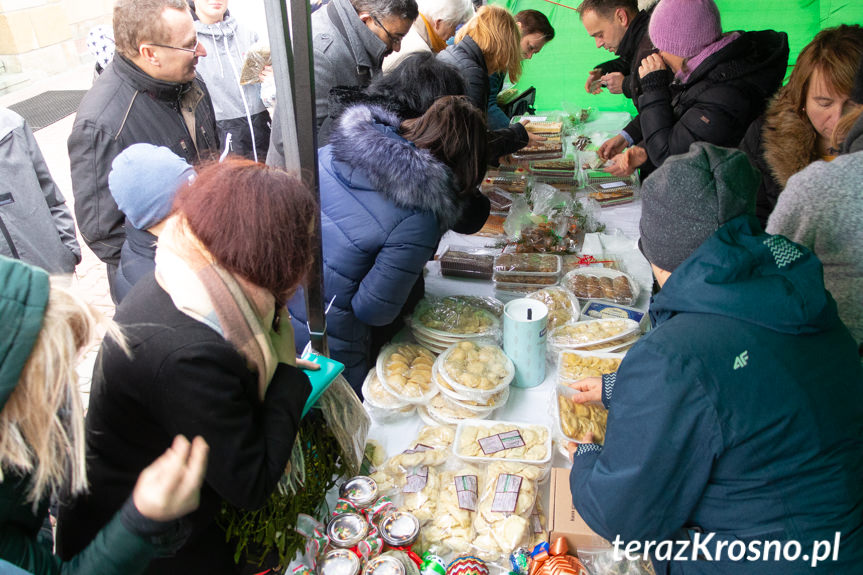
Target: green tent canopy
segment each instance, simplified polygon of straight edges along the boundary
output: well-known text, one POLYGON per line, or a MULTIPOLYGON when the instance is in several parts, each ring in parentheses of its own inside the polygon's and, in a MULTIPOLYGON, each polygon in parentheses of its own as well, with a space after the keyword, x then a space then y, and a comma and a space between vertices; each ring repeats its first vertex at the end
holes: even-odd
MULTIPOLYGON (((623 110, 634 113, 632 103, 622 95, 590 95, 583 88, 590 70, 598 64, 614 58, 613 54, 595 47, 594 41, 586 33, 575 10, 581 0, 507 0, 493 2, 509 9, 514 14, 523 9, 535 9, 547 15, 555 30, 555 39, 544 47, 539 55, 524 63, 524 72, 517 86, 523 90, 532 85, 537 89, 536 106, 538 110, 557 110, 590 106, 602 110, 623 110)), ((821 29, 842 24, 863 24, 863 0, 716 0, 722 19, 724 31, 774 29, 788 33, 791 53, 789 72, 798 53, 821 29)))

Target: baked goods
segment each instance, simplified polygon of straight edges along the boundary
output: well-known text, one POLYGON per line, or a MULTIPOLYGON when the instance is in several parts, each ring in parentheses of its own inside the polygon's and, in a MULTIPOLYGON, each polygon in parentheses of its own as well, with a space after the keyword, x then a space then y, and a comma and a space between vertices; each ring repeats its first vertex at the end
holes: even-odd
POLYGON ((552 330, 549 337, 551 343, 559 347, 580 347, 595 344, 629 334, 638 330, 638 324, 632 320, 624 319, 603 319, 565 324, 552 330))
POLYGON ((449 297, 437 299, 425 299, 418 304, 413 316, 415 322, 425 328, 449 334, 466 335, 475 335, 487 333, 499 325, 499 320, 493 314, 479 306, 472 304, 470 300, 459 297, 449 297))
POLYGON ((547 328, 550 330, 558 326, 568 322, 577 320, 579 316, 577 304, 566 290, 558 286, 551 286, 528 294, 527 297, 533 299, 543 302, 548 307, 548 313, 547 328))
POLYGON ((527 131, 531 133, 543 135, 554 134, 559 134, 562 130, 562 122, 542 121, 530 121, 524 126, 527 131))
POLYGON ((530 165, 531 171, 544 172, 560 172, 572 175, 575 169, 575 160, 571 158, 561 158, 563 159, 543 160, 534 161, 530 165))
POLYGON ((571 440, 582 442, 587 441, 587 434, 591 434, 593 443, 603 444, 604 440, 608 411, 600 405, 592 403, 575 403, 569 394, 559 392, 557 397, 561 429, 564 435, 571 440))
POLYGON ((483 279, 490 279, 492 275, 495 256, 501 249, 497 248, 477 248, 450 246, 439 258, 442 275, 483 279))
POLYGON ((459 457, 509 459, 543 463, 549 456, 549 434, 546 426, 503 422, 489 422, 484 425, 475 425, 468 423, 460 424, 455 452, 459 457))
POLYGON ((431 382, 431 372, 435 357, 430 351, 417 344, 395 344, 386 347, 382 350, 378 363, 378 374, 383 384, 390 393, 403 400, 416 402, 425 400, 433 392, 431 382))
POLYGON ((622 357, 609 357, 585 354, 565 350, 560 352, 558 370, 558 376, 560 380, 576 380, 591 377, 599 376, 616 372, 622 360, 622 357))
POLYGON ((558 273, 560 270, 560 258, 554 255, 542 254, 533 254, 503 253, 496 257, 494 263, 494 271, 499 272, 522 273, 558 273))
POLYGON ((631 305, 635 302, 636 294, 632 283, 626 274, 614 270, 585 268, 573 270, 564 276, 562 284, 579 298, 584 299, 606 299, 624 305, 631 305))
POLYGON ((441 366, 442 374, 453 388, 457 389, 453 384, 459 385, 473 390, 486 391, 496 390, 511 381, 513 373, 512 362, 507 358, 499 346, 485 343, 479 344, 472 341, 465 341, 456 345, 441 356, 441 366))
POLYGON ((544 223, 522 229, 521 235, 516 243, 516 253, 553 253, 560 254, 577 252, 585 234, 579 230, 577 223, 573 222, 562 237, 556 230, 551 223, 544 223))

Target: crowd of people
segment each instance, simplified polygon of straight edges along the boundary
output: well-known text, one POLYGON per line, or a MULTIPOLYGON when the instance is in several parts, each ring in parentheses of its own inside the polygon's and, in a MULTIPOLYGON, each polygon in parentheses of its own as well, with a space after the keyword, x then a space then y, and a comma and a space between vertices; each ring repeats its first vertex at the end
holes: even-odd
MULTIPOLYGON (((489 166, 541 138, 505 114, 496 97, 557 34, 546 14, 460 0, 328 0, 311 17, 320 193, 317 199, 296 175, 286 172, 282 136, 260 94, 274 70, 265 66, 254 81, 240 80, 246 57, 260 39, 230 14, 227 0, 116 0, 113 17, 114 56, 99 63, 100 73, 79 107, 68 143, 77 228, 87 245, 105 264, 117 315, 109 322, 62 285, 81 258, 74 221, 25 121, 9 110, 0 110, 0 454, 0 573, 15 566, 29 573, 242 573, 216 517, 223 503, 248 510, 262 505, 283 477, 311 388, 301 355, 310 339, 302 285, 313 260, 312 238, 320 214, 329 347, 358 396, 368 368, 424 294, 423 270, 445 232, 475 233, 489 217, 490 203, 478 188, 489 166), (76 385, 75 357, 101 329, 107 331, 97 357, 86 421, 76 385), (58 504, 55 550, 39 536, 51 503, 58 504)), ((781 31, 725 31, 715 0, 663 0, 640 10, 636 0, 583 0, 576 13, 587 35, 617 58, 589 68, 585 91, 629 97, 639 114, 598 148, 608 173, 623 177, 639 169, 643 183, 639 244, 660 288, 649 304, 653 329, 631 349, 614 375, 580 381, 580 401, 600 401, 610 410, 605 443, 571 444, 573 504, 592 529, 608 539, 682 541, 704 531, 725 542, 843 540, 829 573, 853 573, 863 561, 863 329, 863 267, 857 250, 863 245, 863 27, 849 24, 823 30, 803 48, 786 81, 790 43, 781 31)), ((809 573, 808 563, 719 561, 709 564, 714 573, 809 573)), ((653 557, 657 573, 703 573, 704 564, 653 557)))

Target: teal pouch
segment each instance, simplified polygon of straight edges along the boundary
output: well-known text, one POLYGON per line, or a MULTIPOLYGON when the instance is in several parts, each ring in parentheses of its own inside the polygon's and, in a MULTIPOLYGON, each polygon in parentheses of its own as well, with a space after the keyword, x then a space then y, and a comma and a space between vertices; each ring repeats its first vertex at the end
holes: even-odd
POLYGON ((309 353, 303 356, 303 359, 313 362, 321 366, 321 369, 315 371, 303 369, 310 381, 312 389, 302 413, 303 418, 328 387, 344 369, 344 365, 339 362, 326 357, 313 353, 309 353))

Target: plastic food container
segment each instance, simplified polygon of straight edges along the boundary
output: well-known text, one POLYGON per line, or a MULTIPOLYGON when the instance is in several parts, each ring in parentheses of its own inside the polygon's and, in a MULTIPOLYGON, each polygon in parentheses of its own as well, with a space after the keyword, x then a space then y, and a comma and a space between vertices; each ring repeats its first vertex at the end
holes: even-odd
POLYGON ((541 277, 555 277, 561 272, 561 259, 558 255, 538 253, 503 253, 495 257, 493 267, 495 276, 504 275, 508 278, 501 281, 507 281, 523 283, 528 283, 515 278, 524 277, 530 278, 541 277))
POLYGON ((401 400, 390 393, 380 382, 375 368, 371 368, 362 386, 363 404, 366 410, 377 423, 384 424, 399 421, 411 416, 415 410, 415 405, 401 400))
POLYGON ((486 309, 457 298, 443 298, 436 300, 423 299, 417 306, 412 317, 412 324, 415 330, 421 330, 427 335, 440 338, 493 336, 500 328, 500 319, 486 309))
POLYGON ((421 345, 407 343, 389 344, 382 349, 377 358, 376 368, 378 379, 387 391, 401 401, 416 404, 423 404, 437 392, 431 382, 431 367, 435 360, 435 356, 421 345))
POLYGON ((558 435, 566 440, 581 443, 585 443, 585 434, 589 433, 593 435, 592 443, 603 444, 604 440, 608 412, 600 402, 589 402, 582 404, 576 404, 572 401, 572 397, 580 392, 563 385, 557 385, 555 394, 556 428, 558 435))
POLYGON ((552 453, 551 430, 547 425, 490 420, 463 421, 457 427, 453 448, 455 455, 464 460, 482 463, 494 461, 503 461, 528 464, 550 468, 552 453), (541 456, 533 457, 505 457, 508 452, 512 452, 512 446, 520 443, 529 448, 540 447, 541 456), (472 438, 473 429, 477 429, 476 439, 472 438), (535 435, 536 439, 531 442, 531 435, 535 435), (474 454, 478 450, 482 455, 474 454))
POLYGON ((629 306, 634 304, 639 294, 639 286, 630 276, 617 270, 600 267, 576 268, 564 275, 561 284, 572 292, 580 299, 604 299, 620 304, 629 306))
POLYGON ((443 394, 438 394, 432 398, 426 407, 427 411, 431 417, 444 423, 450 425, 457 425, 461 420, 480 419, 484 419, 490 416, 495 407, 476 408, 478 407, 468 408, 456 403, 443 394))
POLYGON ((589 377, 596 377, 606 374, 616 372, 625 354, 619 354, 573 350, 561 350, 558 356, 558 382, 563 384, 589 377))
MULTIPOLYGON (((509 386, 515 375, 514 365, 498 345, 486 341, 479 342, 463 342, 450 347, 440 355, 436 361, 438 377, 445 382, 448 387, 462 398, 479 402, 483 402, 496 395, 509 386), (487 347, 494 358, 502 361, 505 372, 502 376, 490 374, 484 370, 480 372, 479 367, 475 368, 468 364, 465 372, 457 373, 450 373, 451 369, 447 367, 447 362, 454 354, 470 351, 460 346, 465 344, 473 346, 473 350, 479 354, 483 352, 482 347, 487 347), (459 382, 457 378, 461 380, 488 378, 489 374, 499 382, 492 387, 485 388, 459 382), (474 377, 463 377, 464 373, 474 377)), ((485 360, 476 359, 473 363, 481 363, 485 360)))
POLYGON ((568 322, 577 322, 580 316, 578 302, 576 298, 569 292, 565 289, 559 286, 551 286, 529 293, 526 297, 543 302, 548 308, 548 319, 547 328, 551 330, 568 322))
POLYGON ((639 332, 639 326, 637 322, 627 319, 601 319, 565 324, 556 328, 550 332, 549 341, 555 347, 565 349, 579 349, 614 341, 639 332))
POLYGON ((513 201, 512 195, 508 192, 497 186, 491 186, 485 193, 490 202, 490 211, 494 213, 503 214, 508 214, 512 205, 513 201))
POLYGON ((542 277, 511 276, 508 274, 501 274, 495 273, 494 285, 495 289, 502 291, 518 292, 523 288, 533 287, 534 291, 545 286, 557 285, 559 281, 558 276, 542 277))
POLYGON ((488 191, 494 188, 510 193, 521 194, 527 192, 527 182, 526 173, 517 171, 511 174, 491 176, 487 177, 481 186, 482 191, 488 191))
POLYGON ((510 387, 508 386, 496 394, 482 400, 477 400, 466 398, 451 388, 447 382, 439 375, 437 365, 433 372, 433 380, 438 386, 439 392, 457 405, 475 411, 479 414, 483 414, 488 410, 492 410, 505 406, 510 394, 510 387))
POLYGON ((483 247, 449 246, 439 259, 442 275, 478 279, 488 279, 492 278, 494 258, 500 253, 500 249, 483 247))
POLYGON ((550 175, 555 176, 573 176, 575 172, 576 164, 575 160, 571 158, 562 158, 562 159, 539 161, 530 162, 530 171, 536 174, 550 175))
POLYGON ((595 200, 602 205, 613 205, 627 203, 634 201, 635 197, 635 187, 632 185, 623 181, 617 180, 618 181, 598 182, 590 185, 591 192, 587 196, 595 200))

